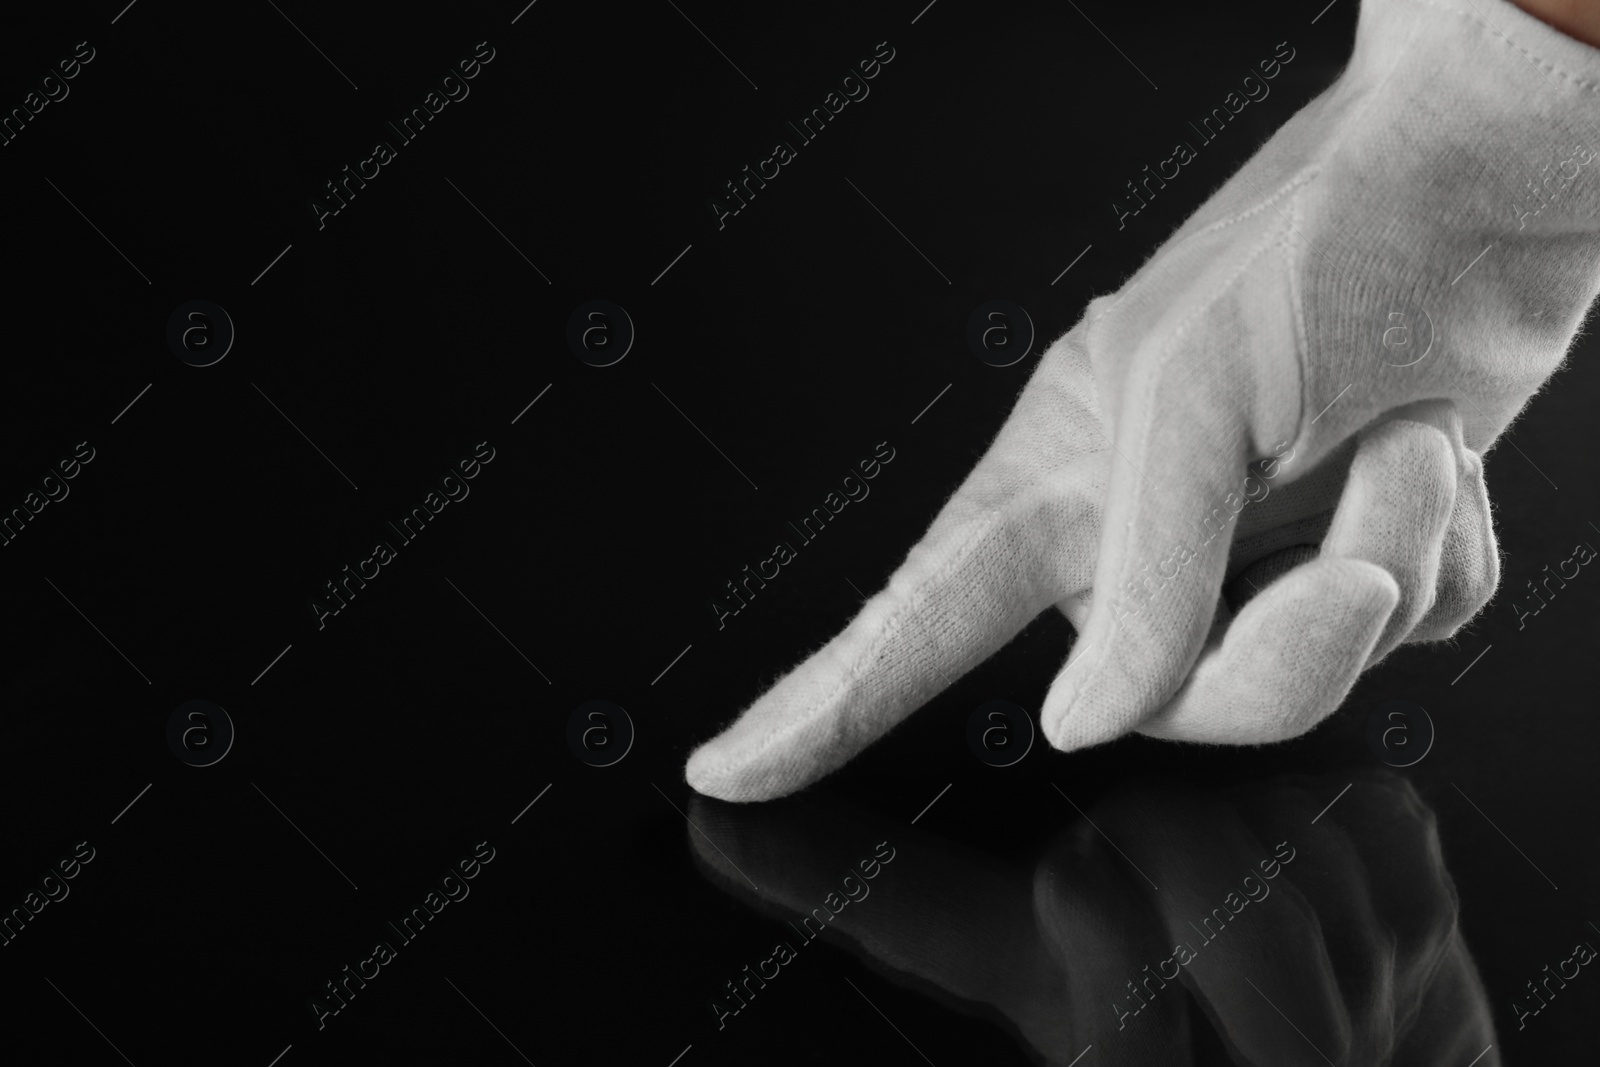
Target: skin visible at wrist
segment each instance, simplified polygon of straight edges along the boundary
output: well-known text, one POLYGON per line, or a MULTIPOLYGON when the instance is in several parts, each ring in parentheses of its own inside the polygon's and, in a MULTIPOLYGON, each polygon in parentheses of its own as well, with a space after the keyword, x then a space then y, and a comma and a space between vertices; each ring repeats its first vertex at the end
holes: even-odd
POLYGON ((1513 0, 1516 6, 1567 35, 1594 47, 1600 47, 1600 0, 1513 0))

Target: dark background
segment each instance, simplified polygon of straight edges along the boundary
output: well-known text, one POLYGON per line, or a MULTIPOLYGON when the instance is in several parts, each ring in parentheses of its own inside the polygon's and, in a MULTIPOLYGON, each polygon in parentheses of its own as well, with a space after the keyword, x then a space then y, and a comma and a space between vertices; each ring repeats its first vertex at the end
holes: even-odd
MULTIPOLYGON (((3 907, 81 839, 98 856, 0 955, 8 1045, 82 1063, 193 1060, 330 1064, 354 1056, 507 1063, 621 1062, 813 1062, 916 1057, 839 979, 848 976, 935 1062, 1029 1062, 1003 1028, 905 989, 836 947, 820 947, 722 1033, 706 1007, 719 985, 765 952, 781 923, 735 902, 698 868, 687 845, 685 755, 844 622, 884 580, 988 444, 1046 345, 1137 266, 1270 132, 1334 77, 1350 51, 1357 5, 1217 3, 1151 12, 1129 4, 812 4, 763 10, 719 2, 319 7, 114 1, 56 6, 0 38, 0 106, 10 109, 83 39, 97 55, 0 155, 8 261, 1 502, 8 510, 81 439, 97 456, 0 556, 0 589, 10 622, 4 665, 3 907), (427 882, 485 838, 497 851, 471 892, 319 1033, 305 1001, 427 892, 427 882), (882 440, 897 450, 871 491, 719 632, 710 600, 882 440), (855 103, 720 232, 706 200, 885 39, 896 53, 855 103), (320 630, 307 602, 482 440, 497 457, 400 557, 320 630), (480 40, 496 51, 470 88, 320 231, 308 203, 480 40), (1110 201, 1285 39, 1297 52, 1271 89, 1121 231, 1110 201), (164 738, 170 711, 195 697, 223 705, 238 731, 226 760, 198 770, 175 759, 164 738), (966 347, 967 314, 995 297, 1025 306, 1040 338, 1020 364, 995 369, 966 347), (195 297, 222 305, 238 331, 228 358, 206 369, 183 364, 164 340, 172 309, 195 297), (625 307, 638 333, 626 359, 605 369, 581 363, 564 340, 572 309, 597 297, 625 307), (638 733, 624 762, 594 769, 567 747, 567 716, 593 698, 624 706, 638 733)), ((982 766, 965 747, 966 717, 988 698, 1036 710, 1071 641, 1066 621, 1052 614, 817 791, 907 822, 953 783, 916 829, 1019 860, 1072 820, 1049 783, 1085 804, 1138 769, 1223 785, 1282 770, 1381 766, 1363 736, 1367 713, 1397 696, 1427 707, 1438 733, 1428 759, 1405 771, 1433 807, 1507 1062, 1543 1062, 1589 1046, 1600 983, 1588 974, 1519 1034, 1509 1002, 1586 929, 1597 884, 1592 671, 1600 581, 1585 574, 1520 632, 1508 602, 1525 581, 1599 536, 1591 405, 1600 385, 1594 342, 1584 342, 1487 464, 1505 560, 1501 596, 1455 645, 1403 650, 1362 680, 1341 715, 1295 744, 1212 753, 1135 739, 1065 757, 1043 745, 1005 772, 982 766)))

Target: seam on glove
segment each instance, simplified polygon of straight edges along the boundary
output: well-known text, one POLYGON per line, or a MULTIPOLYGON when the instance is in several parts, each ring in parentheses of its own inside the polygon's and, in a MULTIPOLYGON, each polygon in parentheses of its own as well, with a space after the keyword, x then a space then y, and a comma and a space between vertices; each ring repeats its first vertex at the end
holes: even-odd
MULTIPOLYGON (((1191 327, 1212 309, 1256 262, 1266 252, 1274 245, 1283 241, 1283 232, 1275 225, 1249 254, 1202 302, 1175 325, 1163 346, 1145 393, 1146 416, 1140 435, 1141 446, 1147 448, 1155 416, 1154 391, 1179 345, 1191 327)), ((1136 516, 1131 516, 1125 527, 1125 534, 1131 531, 1136 516)))
MULTIPOLYGON (((1213 305, 1224 296, 1272 245, 1282 239, 1280 228, 1275 225, 1242 262, 1203 302, 1180 321, 1165 344, 1145 393, 1146 417, 1140 432, 1141 446, 1148 446, 1155 415, 1151 397, 1173 353, 1191 325, 1210 310, 1213 305)), ((1103 644, 1100 653, 1088 668, 1068 708, 1063 711, 1063 720, 1078 702, 1082 694, 1098 681, 1107 662, 1103 644)), ((1128 538, 1137 523, 1142 497, 1136 495, 1131 513, 1124 525, 1124 538, 1128 538)), ((1120 588, 1127 576, 1127 563, 1115 578, 1112 589, 1120 588)))
MULTIPOLYGON (((992 530, 1000 518, 1000 511, 987 508, 987 513, 981 524, 936 571, 919 582, 905 602, 887 616, 884 621, 885 628, 848 664, 839 681, 815 703, 815 707, 826 707, 858 678, 862 664, 877 656, 883 646, 883 634, 898 634, 898 622, 910 609, 921 606, 927 599, 924 592, 935 579, 942 579, 960 563, 965 561, 975 542, 992 530)), ((792 717, 785 724, 763 739, 747 758, 746 763, 754 763, 772 746, 811 725, 811 719, 803 717, 792 717)))
POLYGON ((1409 0, 1417 5, 1446 12, 1479 28, 1491 30, 1498 40, 1489 42, 1505 45, 1538 69, 1543 69, 1555 74, 1583 91, 1593 94, 1600 94, 1600 85, 1570 72, 1539 54, 1526 50, 1485 17, 1475 2, 1471 12, 1434 0, 1409 0))
POLYGON ((1303 168, 1276 190, 1268 195, 1257 204, 1236 214, 1213 223, 1185 237, 1171 248, 1175 249, 1191 240, 1217 231, 1239 222, 1271 206, 1273 202, 1296 191, 1297 187, 1306 184, 1317 176, 1321 169, 1320 163, 1312 163, 1303 168))
MULTIPOLYGON (((1296 192, 1299 187, 1307 184, 1320 174, 1321 162, 1308 165, 1253 206, 1235 214, 1212 223, 1197 231, 1179 238, 1175 243, 1158 247, 1146 263, 1153 263, 1158 258, 1164 258, 1194 240, 1237 224, 1264 210, 1278 200, 1296 192)), ((1125 284, 1112 303, 1104 307, 1088 321, 1088 325, 1091 329, 1107 314, 1118 306, 1132 289, 1131 284, 1125 284)), ((1143 266, 1126 280, 1131 283, 1143 266)))
POLYGON ((1291 307, 1291 318, 1297 352, 1295 365, 1299 380, 1300 408, 1294 420, 1294 439, 1297 446, 1303 446, 1302 439, 1307 428, 1305 419, 1310 406, 1309 394, 1313 377, 1305 366, 1310 357, 1309 333, 1305 321, 1304 295, 1300 266, 1289 233, 1299 233, 1298 223, 1302 221, 1301 198, 1298 193, 1289 199, 1289 230, 1283 234, 1284 267, 1287 277, 1291 307))

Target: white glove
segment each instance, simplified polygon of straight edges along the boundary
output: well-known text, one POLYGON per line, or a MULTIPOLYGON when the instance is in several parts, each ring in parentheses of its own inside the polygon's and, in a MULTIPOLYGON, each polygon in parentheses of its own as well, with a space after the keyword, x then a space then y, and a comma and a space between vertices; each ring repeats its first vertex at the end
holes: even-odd
POLYGON ((1448 637, 1490 596, 1499 574, 1479 458, 1560 362, 1600 284, 1600 124, 1600 54, 1500 0, 1365 0, 1351 64, 1333 85, 1297 114, 1114 295, 1092 301, 1082 322, 1048 350, 995 443, 891 580, 846 630, 758 700, 734 725, 691 755, 686 778, 697 791, 736 801, 791 793, 836 768, 1002 644, 1049 604, 1061 606, 1081 635, 1040 713, 1046 738, 1063 751, 1098 743, 1134 729, 1165 737, 1238 743, 1291 738, 1333 712, 1364 668, 1405 640, 1448 637), (1283 571, 1293 555, 1257 556, 1309 540, 1343 478, 1343 493, 1318 555, 1283 571), (1234 616, 1220 595, 1230 570, 1263 590, 1234 616), (1271 480, 1272 497, 1243 511, 1236 530, 1217 537, 1216 526, 1271 480))

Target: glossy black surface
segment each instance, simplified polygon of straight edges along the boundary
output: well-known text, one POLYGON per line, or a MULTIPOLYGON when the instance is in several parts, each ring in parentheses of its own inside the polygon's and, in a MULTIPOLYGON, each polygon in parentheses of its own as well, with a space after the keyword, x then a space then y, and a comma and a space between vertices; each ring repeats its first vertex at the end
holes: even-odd
POLYGON ((1528 988, 1599 936, 1593 668, 1600 581, 1584 572, 1521 626, 1509 601, 1582 542, 1600 543, 1594 416, 1600 348, 1586 339, 1486 464, 1503 556, 1502 594, 1451 646, 1403 649, 1361 681, 1340 713, 1306 738, 1266 749, 1202 749, 1133 738, 1066 756, 1038 741, 1017 765, 987 766, 967 746, 968 717, 991 699, 1036 710, 1073 637, 1051 614, 833 778, 783 803, 739 809, 694 798, 681 779, 686 753, 841 626, 896 565, 996 432, 1044 346, 1126 276, 1275 128, 1333 77, 1349 52, 1356 5, 1216 5, 1156 13, 1125 5, 809 5, 764 12, 729 4, 242 7, 114 2, 46 11, 0 38, 5 107, 85 38, 97 55, 0 155, 8 263, 0 489, 9 508, 81 440, 95 456, 0 554, 9 629, 3 660, 3 906, 15 906, 80 841, 94 854, 0 952, 6 1046, 19 1062, 178 1062, 745 1063, 1374 1063, 1457 1064, 1570 1062, 1590 1055, 1600 980, 1580 966, 1534 1016, 1528 988), (880 441, 897 450, 870 493, 719 631, 710 600, 880 441), (720 230, 706 201, 881 40, 896 51, 859 101, 720 230), (1111 199, 1283 40, 1297 59, 1140 217, 1119 230, 1111 199), (320 231, 310 202, 480 40, 495 58, 320 231), (309 603, 484 441, 494 457, 322 627, 309 603), (1040 340, 1026 360, 996 368, 967 350, 968 313, 996 298, 1025 307, 1040 340), (167 350, 168 317, 195 298, 223 306, 237 334, 222 362, 192 367, 167 350), (568 350, 569 316, 591 299, 625 307, 636 335, 624 360, 596 367, 568 350), (221 705, 236 733, 225 759, 204 767, 174 758, 167 722, 190 699, 221 705), (1424 759, 1393 770, 1368 741, 1369 717, 1395 699, 1424 707, 1436 733, 1424 759), (593 767, 568 747, 572 712, 597 699, 625 708, 635 736, 621 761, 593 767), (394 954, 322 1027, 309 1003, 383 939, 394 954), (453 895, 409 942, 396 926, 435 891, 453 895), (726 983, 779 970, 732 1015, 726 983), (862 891, 813 940, 802 915, 862 891), (1132 1013, 1144 971, 1181 971, 1132 1013), (882 841, 894 858, 861 880, 882 841), (1263 881, 1281 842, 1295 857, 1263 881))

